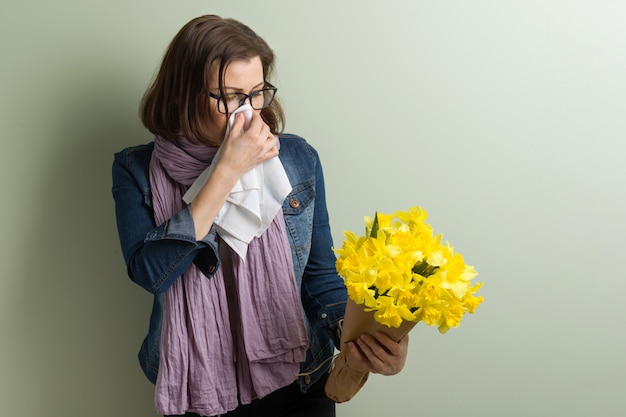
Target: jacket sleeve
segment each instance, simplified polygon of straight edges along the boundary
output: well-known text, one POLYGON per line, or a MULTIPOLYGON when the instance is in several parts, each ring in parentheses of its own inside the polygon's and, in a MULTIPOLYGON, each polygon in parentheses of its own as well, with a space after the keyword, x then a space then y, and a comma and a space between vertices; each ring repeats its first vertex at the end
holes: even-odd
POLYGON ((184 208, 162 224, 155 225, 149 183, 149 162, 151 151, 144 150, 132 152, 128 150, 116 154, 112 169, 113 185, 112 190, 114 199, 117 225, 122 251, 130 278, 149 292, 161 293, 169 288, 191 264, 195 263, 206 276, 212 277, 218 266, 216 235, 214 229, 201 241, 195 240, 195 230, 189 207, 184 208))
POLYGON ((314 317, 319 322, 320 326, 334 342, 336 347, 339 348, 339 339, 338 322, 344 316, 347 293, 343 280, 338 275, 336 269, 336 256, 332 249, 333 244, 326 202, 325 187, 322 167, 316 151, 310 148, 316 160, 315 169, 315 201, 312 226, 311 249, 302 280, 302 291, 303 303, 310 307, 309 315, 314 317))

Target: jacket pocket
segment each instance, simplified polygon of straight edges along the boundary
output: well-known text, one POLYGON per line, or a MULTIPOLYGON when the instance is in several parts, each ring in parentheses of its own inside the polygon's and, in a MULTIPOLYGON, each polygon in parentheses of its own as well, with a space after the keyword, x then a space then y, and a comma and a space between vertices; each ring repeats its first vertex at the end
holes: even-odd
POLYGON ((297 215, 302 213, 311 204, 315 197, 314 179, 310 179, 293 187, 292 191, 287 197, 283 203, 283 213, 286 215, 297 215))

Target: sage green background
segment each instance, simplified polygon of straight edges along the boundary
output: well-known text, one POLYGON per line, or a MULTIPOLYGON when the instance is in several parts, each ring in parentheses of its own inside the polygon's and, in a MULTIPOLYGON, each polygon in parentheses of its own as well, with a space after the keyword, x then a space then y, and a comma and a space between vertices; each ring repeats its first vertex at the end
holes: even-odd
POLYGON ((278 56, 277 86, 287 109, 287 131, 305 136, 320 152, 327 177, 328 202, 336 245, 340 244, 344 228, 361 232, 363 216, 421 205, 429 211, 431 223, 478 269, 486 301, 475 314, 444 336, 421 324, 412 332, 408 362, 402 374, 391 378, 374 375, 355 399, 338 407, 338 416, 498 417, 503 416, 622 416, 626 410, 625 220, 626 146, 626 3, 622 1, 543 0, 255 1, 72 0, 34 1, 1 0, 0 7, 0 124, 4 149, 0 154, 1 213, 0 360, 0 416, 154 416, 151 385, 142 377, 135 355, 147 325, 151 296, 127 280, 114 225, 110 172, 113 151, 152 140, 137 119, 137 104, 171 38, 183 24, 199 14, 214 13, 243 20, 269 41, 278 56))

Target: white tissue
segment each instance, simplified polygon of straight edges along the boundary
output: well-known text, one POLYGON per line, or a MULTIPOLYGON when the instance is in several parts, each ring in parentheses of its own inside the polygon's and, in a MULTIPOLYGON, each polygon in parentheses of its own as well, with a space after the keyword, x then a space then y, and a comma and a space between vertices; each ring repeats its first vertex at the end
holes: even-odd
MULTIPOLYGON (((282 206, 284 200, 292 189, 283 166, 277 156, 264 162, 245 174, 238 180, 214 221, 217 231, 223 239, 241 258, 245 260, 248 245, 253 238, 261 236, 271 223, 282 206)), ((208 179, 220 155, 220 147, 212 163, 196 180, 182 198, 188 204, 192 201, 208 179)), ((246 119, 244 130, 248 128, 252 115, 252 107, 248 104, 244 104, 232 113, 229 119, 225 137, 227 137, 234 122, 234 116, 242 111, 246 119)))

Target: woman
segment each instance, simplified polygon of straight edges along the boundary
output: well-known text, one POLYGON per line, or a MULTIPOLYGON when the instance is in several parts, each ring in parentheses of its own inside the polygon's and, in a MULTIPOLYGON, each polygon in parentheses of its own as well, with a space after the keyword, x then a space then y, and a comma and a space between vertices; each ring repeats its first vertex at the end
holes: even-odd
MULTIPOLYGON (((334 403, 324 395, 324 386, 334 347, 339 345, 338 324, 343 316, 346 297, 344 285, 336 273, 321 166, 315 149, 295 135, 279 134, 285 120, 270 79, 274 61, 272 49, 251 30, 237 21, 204 15, 187 23, 170 43, 157 76, 143 97, 140 114, 145 127, 156 136, 154 142, 126 149, 114 156, 113 189, 120 242, 130 278, 155 295, 149 330, 138 355, 145 375, 156 384, 155 400, 156 410, 165 415, 290 416, 335 416, 334 403), (245 108, 252 109, 248 119, 241 111, 245 108), (256 201, 250 210, 249 199, 256 201), (189 197, 190 187, 197 190, 189 197)), ((405 362, 408 340, 396 343, 384 335, 365 335, 350 347, 369 371, 390 375, 399 372, 405 362)))

